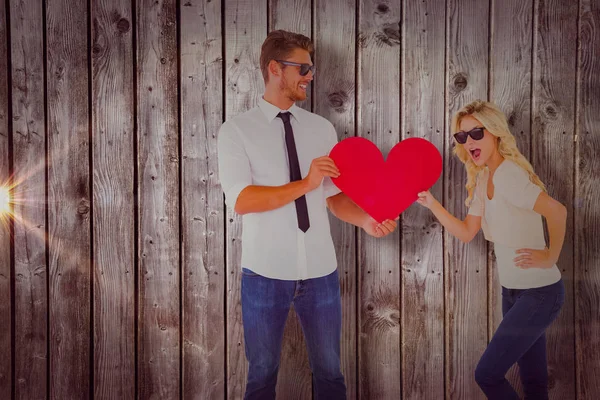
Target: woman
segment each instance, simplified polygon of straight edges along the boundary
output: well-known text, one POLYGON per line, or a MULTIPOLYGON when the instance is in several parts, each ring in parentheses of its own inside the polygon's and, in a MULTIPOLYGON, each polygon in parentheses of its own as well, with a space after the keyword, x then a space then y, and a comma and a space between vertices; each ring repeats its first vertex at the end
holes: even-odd
POLYGON ((516 142, 509 130, 506 118, 496 106, 489 102, 475 101, 462 108, 453 118, 451 127, 456 143, 453 151, 465 165, 467 174, 467 199, 468 215, 464 221, 455 218, 427 191, 419 194, 418 202, 429 209, 449 232, 464 242, 470 242, 482 227, 486 240, 494 242, 502 293, 503 319, 475 369, 475 380, 489 399, 518 399, 517 394, 505 378, 505 373, 517 361, 526 399, 548 399, 548 382, 545 331, 556 317, 564 302, 564 287, 560 272, 556 265, 564 241, 567 211, 565 207, 547 194, 543 184, 533 170, 531 165, 517 149, 516 142), (549 248, 546 248, 541 215, 546 217, 550 239, 549 248))

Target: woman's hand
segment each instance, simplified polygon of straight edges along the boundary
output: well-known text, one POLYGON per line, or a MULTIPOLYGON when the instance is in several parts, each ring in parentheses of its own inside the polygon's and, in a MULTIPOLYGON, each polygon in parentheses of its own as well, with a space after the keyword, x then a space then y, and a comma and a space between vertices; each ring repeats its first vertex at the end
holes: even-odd
POLYGON ((550 268, 557 262, 550 257, 550 250, 546 248, 542 250, 537 250, 524 248, 516 251, 516 254, 521 254, 514 259, 515 265, 520 268, 524 269, 535 268, 540 268, 545 269, 550 268))
POLYGON ((424 191, 419 193, 418 192, 418 197, 417 202, 423 206, 429 209, 431 209, 434 204, 438 202, 437 201, 434 196, 429 192, 431 191, 424 191))

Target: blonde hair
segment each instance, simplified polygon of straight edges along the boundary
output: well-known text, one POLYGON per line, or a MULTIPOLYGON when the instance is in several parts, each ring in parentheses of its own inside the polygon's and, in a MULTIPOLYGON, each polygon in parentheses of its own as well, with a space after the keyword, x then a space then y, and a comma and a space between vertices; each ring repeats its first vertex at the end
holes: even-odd
MULTIPOLYGON (((504 159, 509 160, 525 170, 529 174, 529 178, 532 183, 538 186, 544 191, 547 191, 544 185, 533 169, 529 162, 521 153, 517 147, 515 138, 511 133, 509 129, 506 117, 494 103, 477 100, 468 104, 459 110, 453 117, 451 124, 451 132, 453 135, 460 130, 459 126, 462 119, 467 116, 471 116, 479 121, 485 128, 489 132, 493 135, 498 138, 498 150, 500 154, 504 159)), ((480 167, 475 164, 471 158, 468 151, 461 145, 455 143, 453 152, 465 165, 467 173, 467 182, 465 186, 468 192, 468 196, 465 202, 466 206, 470 206, 474 193, 477 182, 477 175, 484 170, 484 166, 480 167)))

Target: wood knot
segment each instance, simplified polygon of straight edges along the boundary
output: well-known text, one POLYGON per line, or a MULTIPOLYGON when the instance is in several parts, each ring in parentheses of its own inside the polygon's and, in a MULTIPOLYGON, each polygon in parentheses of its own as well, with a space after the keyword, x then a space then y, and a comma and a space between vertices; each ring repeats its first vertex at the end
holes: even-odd
POLYGON ((398 328, 400 324, 400 313, 397 302, 397 293, 388 288, 373 293, 373 297, 367 302, 365 307, 367 311, 365 321, 365 326, 368 331, 381 332, 398 328))
POLYGON ((400 46, 400 32, 397 24, 386 24, 383 29, 383 32, 381 32, 376 35, 376 39, 381 43, 390 46, 400 46))
POLYGON ((344 113, 346 104, 349 100, 348 94, 344 91, 338 91, 330 94, 328 96, 329 105, 339 113, 344 113))
POLYGON ((367 40, 364 34, 362 33, 359 33, 357 40, 359 49, 360 48, 366 48, 367 46, 367 40))
POLYGON ((64 73, 64 69, 62 66, 58 66, 55 70, 54 74, 57 79, 62 80, 64 73))
POLYGON ((382 3, 377 6, 377 10, 376 13, 380 14, 384 14, 389 12, 389 6, 386 6, 388 5, 382 3))
POLYGON ((463 91, 467 86, 468 82, 467 83, 467 78, 464 74, 460 73, 455 76, 453 83, 455 88, 457 92, 463 91))
POLYGON ((552 104, 549 104, 543 108, 543 112, 545 116, 548 120, 556 120, 558 117, 558 112, 556 106, 552 104))
POLYGON ((79 215, 84 215, 88 213, 89 213, 90 208, 90 204, 89 200, 85 199, 81 199, 77 208, 77 211, 79 215))
POLYGON ((509 117, 508 120, 508 122, 509 126, 513 127, 515 126, 516 116, 514 112, 512 112, 509 117))
POLYGON ((127 33, 130 29, 130 22, 125 18, 120 18, 117 23, 117 30, 122 34, 127 33))

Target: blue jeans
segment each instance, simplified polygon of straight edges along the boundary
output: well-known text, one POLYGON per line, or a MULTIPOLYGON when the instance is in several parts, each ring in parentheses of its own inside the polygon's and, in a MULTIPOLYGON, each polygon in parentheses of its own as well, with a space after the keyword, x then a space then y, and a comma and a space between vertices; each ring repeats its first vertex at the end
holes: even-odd
POLYGON ((299 318, 307 345, 308 355, 313 377, 313 390, 315 399, 346 399, 346 387, 340 364, 341 312, 340 286, 337 270, 326 276, 307 280, 289 281, 265 278, 243 267, 241 285, 242 311, 246 356, 249 363, 247 384, 244 399, 274 399, 285 323, 292 303, 299 318))
POLYGON ((476 381, 488 399, 500 399, 504 400, 519 399, 517 394, 505 377, 506 373, 516 361, 519 366, 519 371, 524 390, 525 399, 548 399, 548 380, 545 331, 557 316, 564 302, 565 293, 564 284, 561 280, 554 284, 538 288, 524 289, 512 289, 502 288, 502 297, 503 319, 492 339, 480 360, 475 371, 475 377, 476 381))

